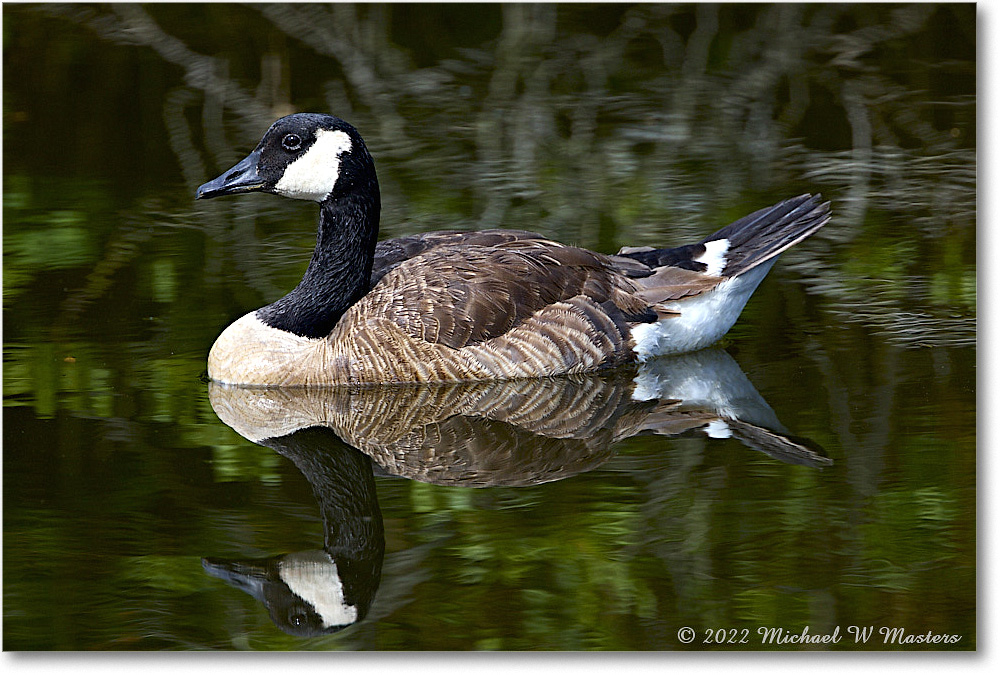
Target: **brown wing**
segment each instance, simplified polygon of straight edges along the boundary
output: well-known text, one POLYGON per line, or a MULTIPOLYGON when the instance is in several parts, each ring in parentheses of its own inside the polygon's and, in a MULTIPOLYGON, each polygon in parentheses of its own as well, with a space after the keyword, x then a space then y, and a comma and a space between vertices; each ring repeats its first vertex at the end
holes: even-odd
POLYGON ((490 247, 507 245, 520 240, 545 240, 536 233, 520 230, 489 229, 481 231, 439 231, 412 235, 380 241, 376 247, 371 282, 372 287, 389 272, 397 268, 402 262, 416 257, 432 249, 444 246, 486 246, 490 247))
MULTIPOLYGON (((480 231, 439 231, 412 235, 380 241, 376 247, 370 285, 375 285, 388 273, 407 260, 417 257, 435 248, 448 247, 480 246, 515 249, 564 246, 531 231, 503 229, 489 229, 480 231)), ((634 259, 618 255, 601 256, 620 273, 630 277, 644 277, 653 273, 650 267, 634 259)))
MULTIPOLYGON (((457 241, 434 242, 417 255, 394 264, 360 303, 358 309, 363 316, 389 318, 411 337, 457 349, 489 340, 507 333, 539 311, 556 303, 580 296, 586 297, 617 324, 655 318, 646 301, 636 295, 637 286, 616 264, 616 258, 548 241, 526 233, 492 232, 461 234, 457 241), (496 245, 471 244, 480 235, 479 241, 498 240, 496 245)), ((642 265, 629 260, 624 266, 626 271, 641 272, 642 265)))
POLYGON ((638 288, 636 295, 647 303, 663 318, 677 313, 664 307, 663 304, 702 294, 715 288, 724 279, 720 277, 672 266, 657 267, 654 273, 635 282, 638 288))

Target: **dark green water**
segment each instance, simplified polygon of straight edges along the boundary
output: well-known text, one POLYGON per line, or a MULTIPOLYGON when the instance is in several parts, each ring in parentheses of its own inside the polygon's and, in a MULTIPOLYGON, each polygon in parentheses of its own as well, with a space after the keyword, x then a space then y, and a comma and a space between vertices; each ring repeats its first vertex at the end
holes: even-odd
POLYGON ((976 645, 976 166, 975 11, 973 5, 814 6, 275 6, 185 5, 74 7, 4 6, 3 328, 4 646, 6 650, 254 649, 463 650, 975 649, 976 645), (245 155, 274 118, 294 110, 331 110, 359 127, 376 159, 383 193, 382 237, 446 228, 522 227, 595 249, 687 243, 756 208, 804 191, 821 191, 834 205, 831 225, 783 256, 718 350, 657 365, 663 404, 633 401, 635 385, 657 375, 634 371, 528 387, 335 393, 318 400, 228 398, 202 380, 208 348, 228 322, 294 287, 313 247, 315 207, 263 195, 194 204, 193 189, 245 155), (347 593, 364 606, 354 626, 318 638, 293 635, 308 617, 272 580, 276 569, 319 556, 335 550, 347 593), (726 439, 704 435, 721 399, 743 420, 726 439), (761 628, 838 637, 827 644, 766 643, 761 628), (887 644, 882 627, 941 642, 887 644), (857 641, 851 627, 875 630, 867 641, 857 641))

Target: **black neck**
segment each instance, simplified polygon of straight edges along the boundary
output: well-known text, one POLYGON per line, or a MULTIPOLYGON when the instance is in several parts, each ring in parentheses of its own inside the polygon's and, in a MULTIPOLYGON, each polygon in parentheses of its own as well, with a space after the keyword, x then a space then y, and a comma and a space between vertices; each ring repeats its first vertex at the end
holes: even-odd
POLYGON ((327 336, 344 312, 368 292, 378 232, 380 202, 377 182, 372 181, 366 190, 357 190, 348 195, 322 202, 316 248, 303 278, 296 288, 283 298, 257 311, 257 317, 270 326, 309 338, 319 338, 327 336))

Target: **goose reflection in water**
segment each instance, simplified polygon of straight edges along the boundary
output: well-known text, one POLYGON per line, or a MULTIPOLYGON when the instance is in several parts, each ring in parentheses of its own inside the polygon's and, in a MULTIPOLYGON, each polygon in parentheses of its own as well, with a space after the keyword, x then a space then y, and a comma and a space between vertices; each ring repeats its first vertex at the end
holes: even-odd
POLYGON ((245 591, 264 604, 275 624, 287 633, 300 636, 314 636, 338 631, 365 618, 379 584, 384 554, 383 522, 377 499, 374 476, 370 459, 338 438, 331 429, 310 426, 280 437, 255 440, 291 460, 308 480, 321 510, 324 529, 323 550, 297 552, 258 560, 228 560, 205 558, 202 563, 207 572, 245 591))
POLYGON ((323 516, 325 537, 323 549, 258 560, 204 559, 205 570, 262 601, 277 626, 293 635, 316 635, 335 632, 364 619, 380 582, 384 548, 384 531, 375 488, 376 472, 435 484, 470 487, 527 486, 559 480, 597 468, 613 456, 615 442, 647 432, 670 437, 701 435, 713 438, 732 438, 779 461, 821 468, 832 463, 813 442, 790 435, 730 355, 718 348, 656 360, 603 375, 428 385, 271 389, 249 389, 210 383, 210 402, 221 420, 250 441, 272 449, 293 461, 311 485, 323 516))

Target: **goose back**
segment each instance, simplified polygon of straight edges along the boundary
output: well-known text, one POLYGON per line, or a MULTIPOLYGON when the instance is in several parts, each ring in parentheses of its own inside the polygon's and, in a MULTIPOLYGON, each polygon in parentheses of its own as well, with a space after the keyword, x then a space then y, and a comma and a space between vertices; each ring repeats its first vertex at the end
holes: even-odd
POLYGON ((349 369, 351 382, 507 379, 545 374, 580 372, 611 367, 630 361, 630 327, 637 322, 656 320, 657 316, 640 296, 634 279, 650 275, 652 270, 638 262, 563 245, 526 233, 487 232, 439 236, 418 243, 424 249, 413 257, 393 261, 375 271, 384 273, 370 292, 346 312, 329 338, 338 365, 349 369))

